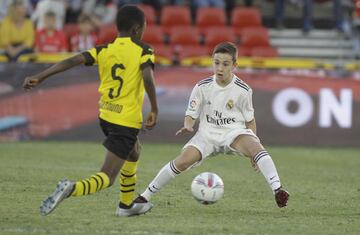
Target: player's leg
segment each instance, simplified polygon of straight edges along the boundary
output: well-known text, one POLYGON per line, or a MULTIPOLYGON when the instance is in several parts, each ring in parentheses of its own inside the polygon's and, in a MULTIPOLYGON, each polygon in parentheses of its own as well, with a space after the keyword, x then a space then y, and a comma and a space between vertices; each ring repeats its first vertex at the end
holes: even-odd
POLYGON ((106 136, 106 138, 103 144, 106 149, 106 157, 100 172, 93 175, 88 178, 74 182, 67 180, 63 180, 59 182, 54 192, 47 198, 43 202, 40 208, 41 214, 46 215, 53 211, 62 200, 70 196, 82 196, 92 194, 108 187, 112 185, 116 178, 124 162, 136 143, 138 131, 137 129, 116 125, 100 119, 100 124, 103 131, 106 136))
POLYGON ((166 164, 158 173, 156 176, 148 186, 146 190, 140 195, 148 201, 150 201, 151 197, 163 187, 167 184, 178 175, 193 165, 201 160, 201 154, 199 150, 195 147, 190 145, 190 146, 185 147, 181 154, 175 159, 166 164))
POLYGON ((137 177, 136 175, 138 163, 141 147, 139 141, 137 141, 133 149, 130 153, 127 159, 122 167, 120 171, 120 176, 119 180, 120 182, 120 186, 119 205, 124 208, 128 207, 129 209, 134 199, 135 191, 135 186, 137 181, 137 177))
POLYGON ((117 155, 106 149, 106 155, 105 160, 101 168, 100 172, 97 173, 87 178, 76 182, 74 189, 71 196, 82 196, 92 194, 96 192, 111 186, 114 182, 125 160, 117 155))
POLYGON ((267 182, 274 193, 276 201, 279 207, 283 207, 286 206, 289 195, 283 188, 282 190, 281 182, 274 163, 271 157, 262 145, 257 137, 250 135, 238 135, 235 139, 230 146, 246 156, 251 157, 252 162, 255 164, 264 176, 267 182))
POLYGON ((134 200, 135 191, 135 187, 137 179, 136 174, 139 156, 141 147, 138 140, 133 149, 130 153, 122 168, 120 172, 120 189, 119 206, 117 207, 116 216, 128 216, 139 215, 144 214, 151 210, 153 206, 153 204, 149 202, 140 196, 134 200))
POLYGON ((52 212, 57 206, 61 201, 71 196, 82 196, 92 194, 101 190, 107 188, 112 185, 118 173, 124 162, 125 161, 107 149, 105 160, 101 170, 88 178, 84 179, 74 182, 66 179, 59 182, 54 192, 45 199, 40 207, 40 212, 42 215, 46 215, 52 212))

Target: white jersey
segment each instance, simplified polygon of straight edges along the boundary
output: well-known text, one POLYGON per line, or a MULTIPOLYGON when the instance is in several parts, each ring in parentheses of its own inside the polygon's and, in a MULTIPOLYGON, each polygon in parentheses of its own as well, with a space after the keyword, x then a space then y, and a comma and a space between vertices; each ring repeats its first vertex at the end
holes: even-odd
POLYGON ((235 129, 246 129, 245 123, 254 120, 254 111, 252 101, 252 89, 243 81, 234 75, 231 82, 227 86, 223 87, 219 86, 215 80, 215 74, 213 76, 198 82, 193 89, 190 97, 188 107, 186 111, 186 115, 196 119, 200 118, 199 128, 198 132, 204 133, 207 136, 215 138, 220 135, 223 135, 235 129))

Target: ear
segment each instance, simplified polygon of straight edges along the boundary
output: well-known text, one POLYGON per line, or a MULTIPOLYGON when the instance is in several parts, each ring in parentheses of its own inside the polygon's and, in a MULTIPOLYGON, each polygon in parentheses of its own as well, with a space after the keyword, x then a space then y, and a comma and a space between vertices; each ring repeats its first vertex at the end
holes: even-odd
POLYGON ((233 64, 233 69, 237 68, 238 66, 238 64, 236 60, 233 64))
POLYGON ((138 34, 139 29, 139 25, 135 24, 137 25, 133 25, 130 29, 130 34, 133 35, 133 36, 138 34))

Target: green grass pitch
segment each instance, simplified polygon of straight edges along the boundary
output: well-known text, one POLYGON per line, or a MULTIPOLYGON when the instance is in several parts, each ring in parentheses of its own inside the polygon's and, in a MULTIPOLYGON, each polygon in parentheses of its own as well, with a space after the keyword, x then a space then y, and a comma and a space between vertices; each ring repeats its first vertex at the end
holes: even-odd
MULTIPOLYGON (((66 178, 74 180, 87 177, 97 171, 102 164, 104 151, 103 147, 98 143, 42 142, 0 144, 0 234, 111 234, 148 235, 157 234, 161 235, 176 234, 233 234, 276 235, 280 234, 353 235, 360 235, 360 149, 336 149, 288 148, 272 147, 268 148, 276 164, 283 184, 291 194, 289 205, 285 210, 277 208, 272 194, 261 173, 254 172, 247 159, 233 156, 220 156, 209 159, 202 165, 178 177, 152 199, 155 206, 151 212, 146 215, 128 218, 118 218, 114 216, 119 191, 118 182, 111 188, 91 196, 66 199, 53 213, 45 217, 39 215, 39 206, 42 199, 52 192, 59 179, 66 178), (199 172, 212 171, 221 176, 225 185, 225 196, 214 205, 204 206, 194 200, 191 195, 190 188, 191 181, 199 172)), ((137 192, 142 192, 161 167, 179 153, 182 145, 160 144, 144 144, 138 172, 137 192)))

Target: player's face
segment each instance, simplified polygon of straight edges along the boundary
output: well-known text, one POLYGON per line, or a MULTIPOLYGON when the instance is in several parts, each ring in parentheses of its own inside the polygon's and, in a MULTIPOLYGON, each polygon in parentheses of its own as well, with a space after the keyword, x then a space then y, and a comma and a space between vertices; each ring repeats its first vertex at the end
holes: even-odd
POLYGON ((216 80, 222 84, 227 84, 232 78, 232 72, 235 67, 235 64, 231 55, 227 53, 215 53, 213 57, 213 67, 214 73, 216 77, 216 80))

